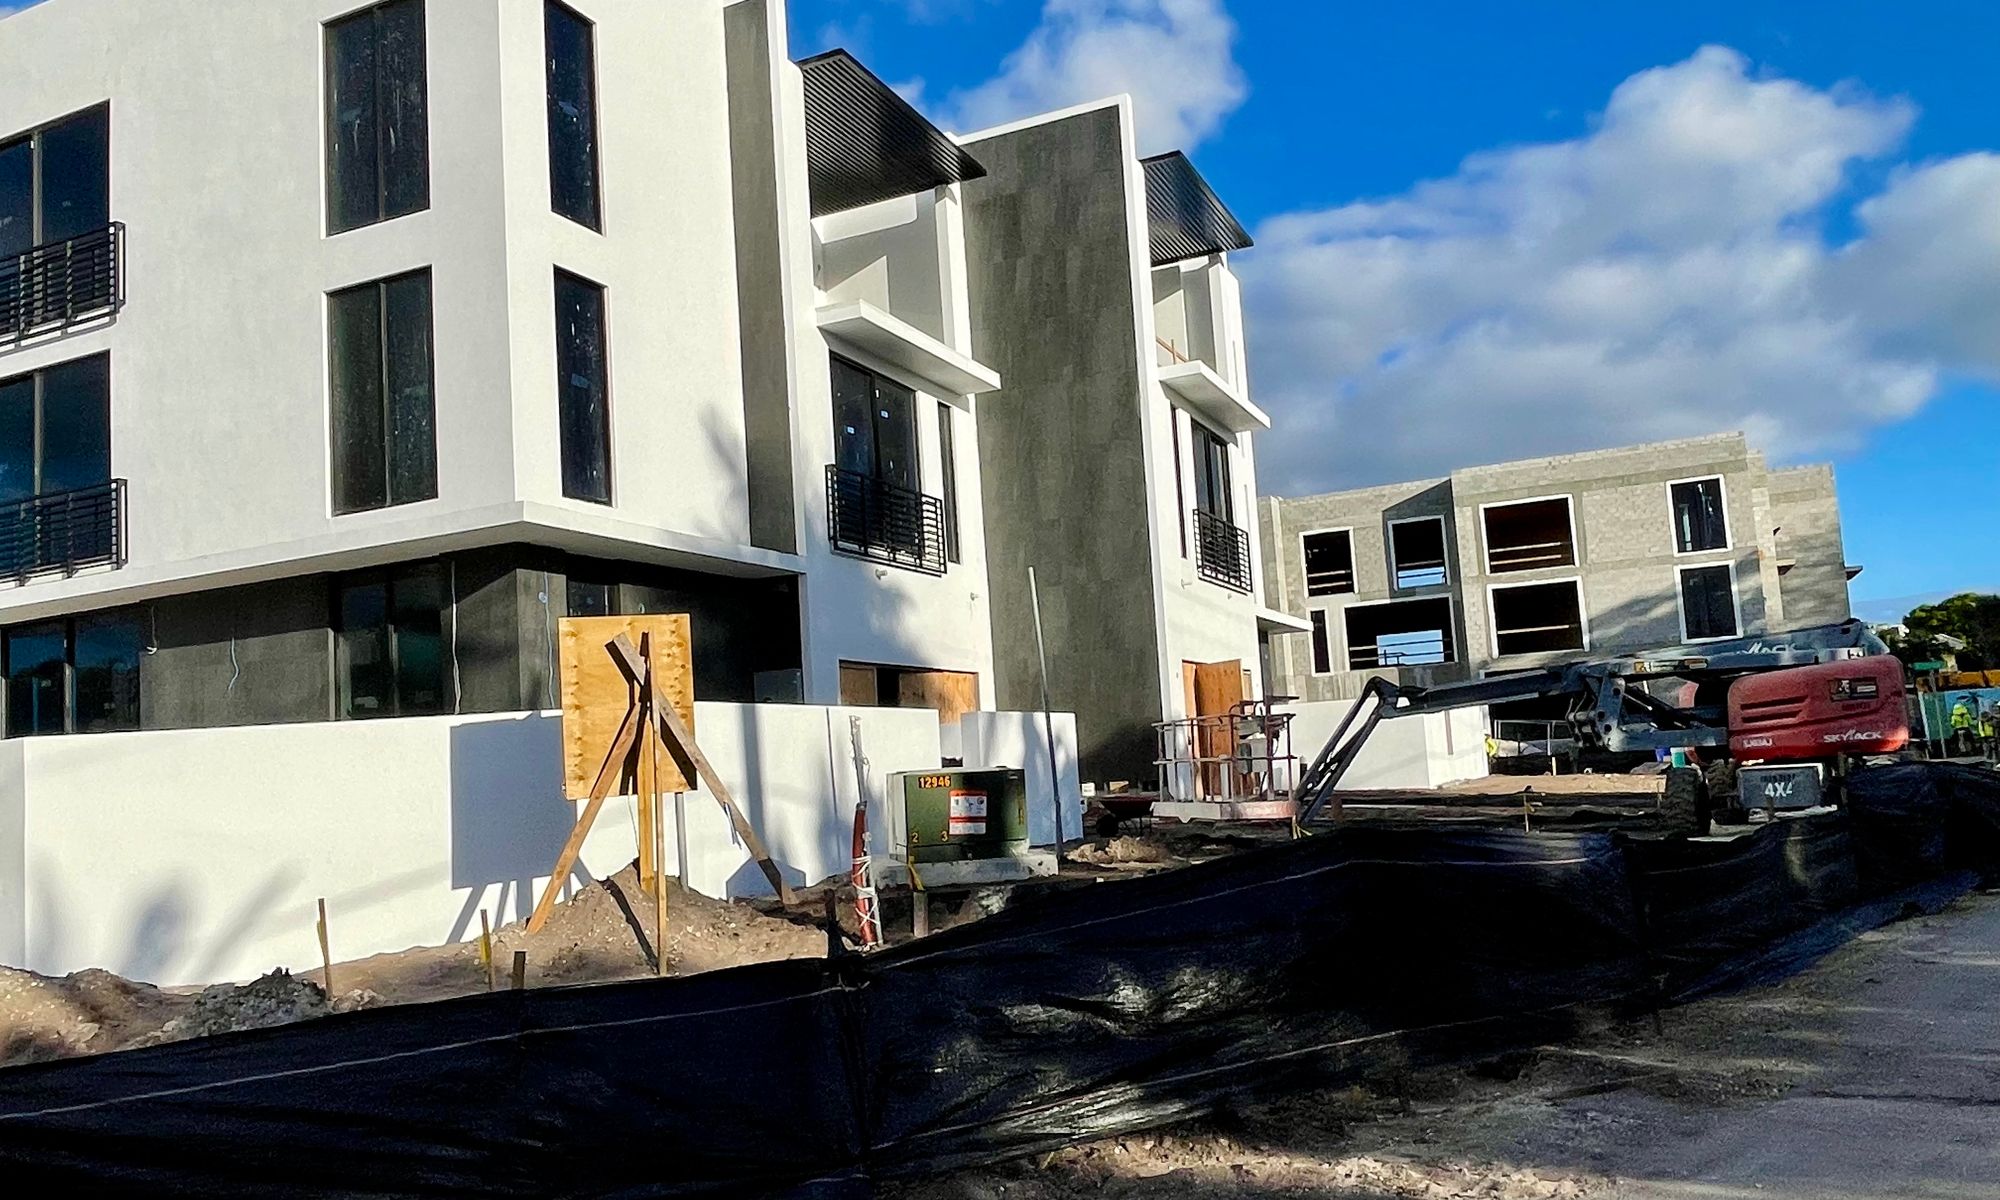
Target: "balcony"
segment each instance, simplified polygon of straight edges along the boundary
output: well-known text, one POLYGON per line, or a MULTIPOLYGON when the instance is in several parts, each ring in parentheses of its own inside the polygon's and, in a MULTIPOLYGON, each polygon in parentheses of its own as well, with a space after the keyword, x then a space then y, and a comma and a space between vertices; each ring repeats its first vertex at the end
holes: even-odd
POLYGON ((946 568, 943 532, 943 506, 940 499, 830 464, 827 470, 827 501, 830 543, 837 552, 933 575, 944 575, 946 568))
POLYGON ((99 485, 0 504, 0 578, 24 584, 37 577, 57 573, 69 576, 89 567, 121 567, 126 563, 125 510, 126 480, 115 479, 99 485))
POLYGON ((64 328, 83 320, 116 312, 123 304, 124 225, 117 223, 78 237, 39 246, 21 254, 0 258, 0 337, 25 338, 31 334, 64 328))
POLYGON ((1226 588, 1248 594, 1252 589, 1250 547, 1247 533, 1226 519, 1206 511, 1196 510, 1194 514, 1196 568, 1201 577, 1226 588))

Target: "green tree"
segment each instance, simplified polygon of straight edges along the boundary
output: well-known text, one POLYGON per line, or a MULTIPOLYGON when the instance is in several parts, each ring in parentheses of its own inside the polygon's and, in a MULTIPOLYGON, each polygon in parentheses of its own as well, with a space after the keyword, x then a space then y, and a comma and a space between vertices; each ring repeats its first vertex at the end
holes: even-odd
POLYGON ((1898 640, 1890 647, 1908 662, 1936 658, 1945 649, 1940 637, 1952 637, 1964 643, 1965 649, 1956 652, 1958 664, 1964 670, 2000 670, 2000 595, 1965 592, 1937 603, 1914 608, 1904 620, 1910 636, 1898 640))

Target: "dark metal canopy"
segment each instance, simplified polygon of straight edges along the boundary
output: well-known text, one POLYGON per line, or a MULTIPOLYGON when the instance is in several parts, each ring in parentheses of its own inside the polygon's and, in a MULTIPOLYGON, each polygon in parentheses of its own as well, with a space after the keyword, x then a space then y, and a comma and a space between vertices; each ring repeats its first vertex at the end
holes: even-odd
POLYGON ((798 64, 803 73, 811 211, 817 217, 986 176, 984 167, 846 51, 837 49, 803 60, 798 64))
POLYGON ((1244 249, 1253 245, 1252 239, 1220 200, 1183 152, 1175 151, 1142 160, 1146 184, 1152 265, 1158 267, 1216 253, 1244 249))

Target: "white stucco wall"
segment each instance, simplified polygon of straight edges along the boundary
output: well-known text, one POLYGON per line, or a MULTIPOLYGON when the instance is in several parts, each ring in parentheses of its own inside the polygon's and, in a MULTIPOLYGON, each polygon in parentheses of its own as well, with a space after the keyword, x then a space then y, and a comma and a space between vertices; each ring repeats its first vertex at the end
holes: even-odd
MULTIPOLYGON (((531 713, 16 740, 0 743, 0 962, 57 974, 94 966, 165 984, 196 984, 318 965, 314 900, 326 898, 337 960, 476 935, 482 906, 501 924, 527 916, 579 808, 561 800, 559 718, 531 713)), ((939 767, 937 721, 926 711, 701 703, 696 708, 696 737, 795 885, 848 871, 855 804, 865 785, 877 833, 890 772, 939 767)), ((769 887, 706 793, 687 795, 688 882, 711 896, 761 894, 769 887)), ((585 846, 583 869, 590 878, 619 870, 637 854, 630 802, 607 804, 585 846)))
POLYGON ((129 480, 129 565, 0 591, 0 622, 90 608, 206 586, 411 557, 472 544, 531 539, 694 567, 718 560, 795 570, 796 559, 749 550, 720 6, 580 0, 573 6, 596 22, 605 232, 598 235, 550 212, 541 3, 507 0, 426 5, 431 199, 428 211, 327 237, 324 215, 323 23, 358 6, 347 0, 50 0, 8 19, 0 43, 0 139, 109 99, 112 218, 127 225, 127 305, 114 321, 0 348, 0 378, 109 349, 112 355, 112 475, 129 480), (336 518, 331 511, 324 295, 331 290, 427 266, 433 273, 438 499, 336 518), (555 405, 553 271, 558 265, 608 286, 615 504, 607 509, 561 497, 555 405))
POLYGON ((1037 847, 1057 843, 1057 805, 1051 794, 1060 798, 1061 839, 1068 841, 1083 837, 1082 816, 1083 809, 1076 746, 1076 715, 1056 712, 1049 720, 1039 713, 1003 712, 966 713, 959 725, 963 766, 969 769, 1011 767, 1023 769, 1028 793, 1030 839, 1037 847), (1054 740, 1055 772, 1052 780, 1049 763, 1051 733, 1054 740))
MULTIPOLYGON (((1487 714, 1483 707, 1380 721, 1340 785, 1342 790, 1381 789, 1427 789, 1486 776, 1489 772, 1485 749, 1487 714)), ((1292 747, 1303 771, 1313 760, 1356 702, 1350 699, 1281 705, 1277 711, 1292 713, 1292 747)))

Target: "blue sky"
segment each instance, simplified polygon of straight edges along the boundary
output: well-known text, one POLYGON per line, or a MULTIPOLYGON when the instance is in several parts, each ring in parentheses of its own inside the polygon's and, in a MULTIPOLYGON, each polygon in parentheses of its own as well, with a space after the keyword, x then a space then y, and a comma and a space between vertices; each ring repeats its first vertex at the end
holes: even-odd
POLYGON ((795 51, 846 46, 948 126, 966 129, 1117 91, 1133 92, 1147 149, 1186 148, 1260 242, 1239 260, 1252 320, 1254 386, 1288 434, 1260 451, 1265 487, 1290 494, 1431 475, 1476 462, 1743 427, 1781 463, 1832 460, 1838 471, 1858 608, 1880 618, 1943 591, 2000 586, 2000 187, 1990 70, 2000 6, 1977 0, 1890 5, 1861 0, 1630 5, 1543 0, 1525 4, 1263 0, 791 0, 795 51))

